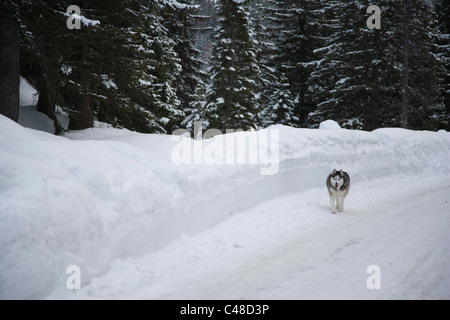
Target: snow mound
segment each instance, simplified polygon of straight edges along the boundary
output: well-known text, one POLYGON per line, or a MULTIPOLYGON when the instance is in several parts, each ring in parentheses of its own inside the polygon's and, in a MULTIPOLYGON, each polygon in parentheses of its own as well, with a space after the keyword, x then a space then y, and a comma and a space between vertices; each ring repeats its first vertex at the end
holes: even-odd
POLYGON ((266 200, 312 188, 323 188, 326 177, 333 168, 342 168, 351 175, 353 184, 386 176, 405 175, 414 171, 414 177, 435 175, 450 176, 450 133, 420 132, 398 129, 381 129, 370 132, 351 130, 331 131, 274 126, 264 131, 235 133, 201 141, 184 138, 179 140, 167 135, 149 135, 110 128, 97 128, 71 133, 61 137, 26 128, 0 115, 0 299, 39 298, 55 288, 66 288, 67 268, 71 265, 78 265, 82 271, 82 286, 104 272, 117 259, 125 259, 154 251, 185 234, 193 234, 216 225, 243 210, 255 207, 266 200), (273 175, 261 175, 261 164, 250 164, 248 153, 239 158, 237 147, 228 148, 231 142, 242 137, 258 143, 258 151, 269 146, 268 154, 274 154, 277 172, 273 175), (192 164, 175 164, 172 151, 182 146, 192 150, 192 164), (231 164, 206 163, 207 151, 223 145, 223 152, 218 153, 231 164), (278 140, 266 146, 260 138, 271 131, 277 132, 278 140))
POLYGON ((321 122, 319 126, 319 129, 327 129, 332 130, 337 129, 341 129, 340 125, 337 122, 333 120, 326 120, 322 122, 321 122))

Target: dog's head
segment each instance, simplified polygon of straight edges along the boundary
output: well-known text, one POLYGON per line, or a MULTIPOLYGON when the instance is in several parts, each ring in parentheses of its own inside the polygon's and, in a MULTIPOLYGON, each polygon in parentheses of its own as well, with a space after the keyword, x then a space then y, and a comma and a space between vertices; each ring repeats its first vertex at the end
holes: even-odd
POLYGON ((342 169, 339 171, 338 172, 335 168, 330 175, 329 181, 330 179, 330 183, 335 189, 340 190, 340 189, 344 183, 344 175, 342 169))

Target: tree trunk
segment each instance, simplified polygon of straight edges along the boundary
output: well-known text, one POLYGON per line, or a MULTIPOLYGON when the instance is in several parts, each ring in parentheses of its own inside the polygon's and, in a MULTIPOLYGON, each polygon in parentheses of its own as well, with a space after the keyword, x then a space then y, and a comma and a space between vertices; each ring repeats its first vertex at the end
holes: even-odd
POLYGON ((410 42, 409 19, 409 15, 408 10, 410 5, 409 0, 406 0, 404 4, 405 5, 403 26, 404 30, 403 60, 402 81, 402 101, 401 120, 400 124, 402 128, 407 128, 408 124, 409 108, 409 98, 408 93, 409 79, 409 57, 410 53, 409 46, 410 42))
MULTIPOLYGON (((89 92, 90 86, 88 77, 86 74, 87 70, 77 70, 81 87, 82 90, 78 89, 76 103, 77 104, 75 107, 77 111, 76 113, 71 115, 69 125, 69 130, 81 130, 93 127, 93 122, 94 116, 92 104, 92 101, 89 96, 89 92)), ((88 43, 84 41, 81 45, 81 57, 80 61, 83 61, 87 59, 88 49, 88 43)))
POLYGON ((19 105, 20 75, 19 48, 19 41, 18 32, 14 22, 11 17, 8 17, 7 12, 0 13, 0 113, 17 122, 18 121, 19 105))
POLYGON ((64 129, 61 125, 56 115, 55 108, 56 104, 55 99, 54 89, 49 86, 47 79, 42 79, 39 88, 39 97, 37 105, 37 111, 41 112, 47 115, 54 123, 54 129, 55 127, 54 135, 60 135, 64 133, 64 129))
MULTIPOLYGON (((84 64, 88 58, 89 45, 87 40, 83 39, 81 45, 80 66, 81 70, 76 70, 73 72, 78 73, 79 82, 82 90, 78 89, 75 109, 76 107, 78 113, 71 115, 69 125, 69 130, 81 130, 93 127, 94 117, 93 107, 92 104, 92 100, 89 95, 90 87, 90 83, 88 77, 86 68, 84 64)), ((83 0, 82 4, 84 8, 88 8, 87 0, 83 0)))
POLYGON ((50 118, 51 118, 52 120, 55 115, 55 107, 54 98, 53 98, 49 87, 46 79, 43 79, 41 84, 39 87, 39 97, 37 105, 37 111, 41 112, 45 114, 50 118))
MULTIPOLYGON (((379 124, 378 115, 378 109, 380 101, 380 74, 378 66, 374 66, 372 63, 372 68, 370 77, 371 93, 370 98, 369 109, 367 112, 367 130, 371 131, 377 129, 379 124)), ((379 29, 372 30, 374 34, 373 41, 373 46, 375 54, 375 59, 381 59, 382 54, 381 49, 380 37, 381 33, 379 29)))

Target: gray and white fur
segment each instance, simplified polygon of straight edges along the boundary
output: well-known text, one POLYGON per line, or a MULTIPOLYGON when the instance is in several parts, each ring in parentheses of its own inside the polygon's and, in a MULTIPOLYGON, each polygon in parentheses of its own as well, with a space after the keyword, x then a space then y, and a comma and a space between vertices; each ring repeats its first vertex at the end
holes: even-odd
POLYGON ((334 168, 333 172, 328 175, 326 183, 327 188, 329 193, 330 201, 330 209, 333 214, 337 213, 336 212, 336 208, 340 212, 344 211, 344 201, 349 192, 350 186, 350 178, 348 173, 341 171, 343 170, 337 171, 334 168))

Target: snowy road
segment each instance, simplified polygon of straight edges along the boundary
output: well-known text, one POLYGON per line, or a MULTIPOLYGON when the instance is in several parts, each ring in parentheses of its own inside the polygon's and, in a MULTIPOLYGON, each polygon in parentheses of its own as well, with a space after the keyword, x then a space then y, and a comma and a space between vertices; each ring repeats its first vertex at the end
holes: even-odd
POLYGON ((421 184, 411 180, 377 180, 376 184, 382 188, 365 184, 353 187, 347 202, 345 212, 332 215, 328 210, 328 201, 325 189, 313 189, 262 203, 253 209, 238 213, 215 227, 191 236, 185 235, 158 251, 137 258, 115 261, 110 270, 100 277, 94 279, 75 294, 66 290, 57 290, 49 298, 211 299, 450 299, 450 186, 449 182, 434 183, 431 178, 421 184), (367 268, 372 265, 379 266, 381 289, 368 290, 367 285, 367 268))

